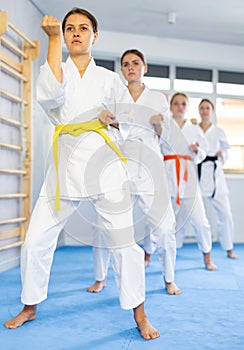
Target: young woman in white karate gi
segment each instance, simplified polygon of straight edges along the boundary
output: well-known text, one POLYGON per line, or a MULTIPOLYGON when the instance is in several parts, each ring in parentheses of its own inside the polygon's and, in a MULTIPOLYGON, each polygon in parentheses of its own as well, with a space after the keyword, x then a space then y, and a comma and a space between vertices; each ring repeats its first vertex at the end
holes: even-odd
POLYGON ((214 111, 214 105, 209 99, 202 99, 199 105, 199 112, 201 120, 199 126, 203 131, 208 142, 207 156, 198 166, 198 173, 202 195, 207 201, 211 202, 213 208, 216 214, 217 220, 217 231, 219 240, 221 245, 227 252, 227 257, 234 259, 237 257, 233 251, 233 237, 234 229, 233 220, 226 181, 222 166, 227 159, 230 146, 226 137, 224 130, 218 127, 212 122, 212 118, 214 111))
POLYGON ((121 306, 124 309, 133 309, 136 323, 143 339, 150 339, 158 337, 159 333, 149 322, 144 310, 145 288, 144 251, 135 243, 130 195, 122 186, 128 180, 122 163, 123 156, 111 139, 112 135, 107 129, 107 125, 115 121, 114 113, 116 108, 116 118, 124 110, 119 108, 120 103, 127 107, 130 97, 127 90, 117 74, 96 66, 91 54, 92 45, 96 42, 98 35, 97 22, 93 15, 82 9, 74 8, 65 17, 62 24, 65 43, 69 52, 69 57, 65 63, 61 63, 62 42, 61 25, 60 21, 50 16, 44 16, 41 26, 49 39, 47 62, 42 66, 37 85, 37 98, 55 126, 55 134, 53 142, 54 160, 48 167, 44 184, 39 198, 33 211, 25 242, 22 248, 21 259, 22 292, 21 301, 25 306, 17 316, 5 323, 6 328, 16 328, 27 322, 36 318, 37 304, 46 299, 51 265, 59 234, 68 219, 83 199, 89 199, 94 205, 103 234, 99 242, 92 242, 110 247, 121 306), (104 108, 110 104, 111 110, 104 108))
POLYGON ((162 139, 161 149, 164 156, 167 171, 172 202, 176 217, 176 240, 177 248, 182 247, 185 233, 186 222, 190 222, 195 231, 199 249, 202 251, 205 265, 208 270, 217 270, 211 259, 212 240, 210 228, 205 212, 205 210, 198 182, 196 164, 202 161, 206 155, 207 143, 203 133, 198 126, 193 124, 185 119, 185 114, 189 103, 188 96, 183 93, 177 93, 172 96, 170 103, 170 109, 172 114, 171 123, 167 139, 162 139))
MULTIPOLYGON (((123 124, 120 124, 120 132, 126 139, 122 148, 127 158, 126 166, 132 186, 133 200, 142 210, 148 232, 142 232, 136 239, 140 241, 144 241, 144 248, 146 253, 150 256, 156 248, 162 267, 162 271, 167 292, 170 294, 180 294, 181 291, 174 282, 174 276, 176 252, 175 231, 175 219, 168 189, 167 177, 165 167, 159 145, 159 138, 161 137, 162 123, 166 128, 169 121, 169 109, 167 101, 163 93, 149 90, 142 82, 143 77, 147 70, 147 65, 143 54, 139 51, 135 49, 125 51, 121 58, 121 70, 124 77, 128 84, 128 89, 134 101, 133 116, 133 121, 124 131, 123 124)), ((105 285, 109 260, 109 250, 97 247, 93 247, 94 264, 95 276, 96 282, 88 288, 88 292, 100 292, 105 285)))

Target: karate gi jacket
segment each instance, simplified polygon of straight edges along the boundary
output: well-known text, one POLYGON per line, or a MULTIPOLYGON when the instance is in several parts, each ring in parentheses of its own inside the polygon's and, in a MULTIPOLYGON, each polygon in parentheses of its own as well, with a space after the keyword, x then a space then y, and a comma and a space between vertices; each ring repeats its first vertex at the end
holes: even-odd
MULTIPOLYGON (((221 150, 223 155, 215 161, 216 169, 214 169, 214 162, 210 161, 204 162, 201 167, 201 172, 200 185, 203 196, 211 196, 215 189, 215 195, 224 195, 228 194, 228 190, 223 169, 223 165, 228 157, 228 149, 231 148, 223 129, 219 128, 216 125, 212 124, 204 133, 208 143, 207 156, 216 156, 217 151, 221 150)), ((200 126, 198 127, 202 130, 200 126)))
MULTIPOLYGON (((180 179, 179 194, 180 198, 195 197, 196 191, 199 190, 199 186, 197 174, 196 164, 200 163, 206 156, 207 147, 208 147, 206 139, 203 132, 195 125, 188 121, 185 122, 181 129, 176 122, 171 118, 169 132, 166 139, 161 139, 161 150, 164 155, 172 155, 174 154, 190 156, 193 160, 189 160, 180 159, 180 179), (189 149, 189 145, 197 142, 200 145, 197 154, 189 149), (188 172, 188 180, 184 181, 184 173, 187 165, 188 172)), ((176 169, 175 159, 170 160, 166 160, 165 165, 167 170, 170 193, 172 197, 176 197, 177 192, 176 169)))
MULTIPOLYGON (((55 125, 86 122, 97 118, 103 109, 108 109, 116 115, 117 121, 121 118, 125 121, 131 104, 131 96, 117 74, 95 64, 92 58, 82 78, 77 68, 69 56, 67 61, 62 63, 63 83, 58 83, 47 62, 41 68, 37 83, 37 99, 51 121, 55 125)), ((87 132, 77 137, 67 134, 59 136, 59 173, 61 198, 75 199, 113 191, 120 189, 127 178, 124 166, 121 160, 105 142, 103 138, 95 132, 87 132)), ((45 180, 41 192, 42 196, 54 197, 56 189, 56 172, 54 166, 52 150, 50 150, 47 163, 45 180)), ((108 127, 107 134, 116 142, 110 127, 108 127)))

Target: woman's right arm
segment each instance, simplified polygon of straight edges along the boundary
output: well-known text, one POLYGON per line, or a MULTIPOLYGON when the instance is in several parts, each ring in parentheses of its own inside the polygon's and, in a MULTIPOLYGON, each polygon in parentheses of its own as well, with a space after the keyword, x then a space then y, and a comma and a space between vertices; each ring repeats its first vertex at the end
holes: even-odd
POLYGON ((41 25, 41 27, 48 36, 49 41, 48 46, 48 50, 47 61, 49 65, 52 72, 59 83, 62 83, 63 78, 62 75, 62 69, 61 65, 62 57, 62 47, 61 26, 61 22, 55 18, 50 16, 44 16, 41 25))
POLYGON ((41 24, 41 27, 48 36, 49 40, 47 60, 44 65, 40 68, 40 73, 38 77, 37 84, 37 99, 39 103, 48 115, 52 114, 52 110, 61 106, 64 104, 65 92, 66 80, 63 74, 61 59, 62 52, 61 47, 61 23, 56 18, 45 16, 41 24))

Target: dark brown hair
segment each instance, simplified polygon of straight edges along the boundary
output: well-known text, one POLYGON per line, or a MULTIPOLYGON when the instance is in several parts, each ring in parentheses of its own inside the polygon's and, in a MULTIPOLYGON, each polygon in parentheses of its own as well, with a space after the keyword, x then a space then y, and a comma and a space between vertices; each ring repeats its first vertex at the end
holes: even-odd
POLYGON ((120 61, 121 65, 122 65, 124 57, 128 54, 134 54, 138 56, 142 61, 144 64, 145 66, 146 62, 145 58, 143 54, 143 53, 136 49, 128 49, 130 50, 126 50, 122 55, 120 61))
POLYGON ((74 14, 80 14, 85 16, 90 20, 92 24, 93 30, 94 33, 98 32, 98 23, 96 19, 91 13, 84 9, 76 7, 75 7, 67 13, 64 18, 62 22, 62 30, 63 34, 65 31, 65 27, 68 17, 74 14))
POLYGON ((205 102, 209 103, 212 107, 213 111, 215 108, 213 102, 206 98, 204 98, 204 100, 203 98, 199 104, 199 108, 203 102, 205 102))

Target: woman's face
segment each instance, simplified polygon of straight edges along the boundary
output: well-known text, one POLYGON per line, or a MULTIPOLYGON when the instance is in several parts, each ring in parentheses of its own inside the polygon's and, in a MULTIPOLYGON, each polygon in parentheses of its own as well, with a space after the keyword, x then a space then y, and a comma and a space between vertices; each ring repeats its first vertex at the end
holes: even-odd
POLYGON ((121 66, 121 70, 124 77, 127 81, 128 83, 135 82, 141 82, 144 75, 147 71, 147 65, 145 65, 141 58, 135 54, 131 53, 129 53, 124 56, 121 66))
POLYGON ((213 109, 212 105, 208 102, 207 101, 203 101, 199 107, 199 113, 202 121, 210 121, 213 113, 213 109))
POLYGON ((71 56, 73 56, 90 53, 92 45, 94 44, 97 38, 98 34, 93 32, 93 27, 91 22, 85 15, 77 14, 73 14, 68 17, 65 25, 64 38, 65 43, 69 52, 71 56))
POLYGON ((184 118, 185 113, 187 112, 188 104, 188 100, 185 96, 179 95, 178 95, 174 97, 172 102, 171 103, 170 107, 173 117, 180 118, 184 118))

